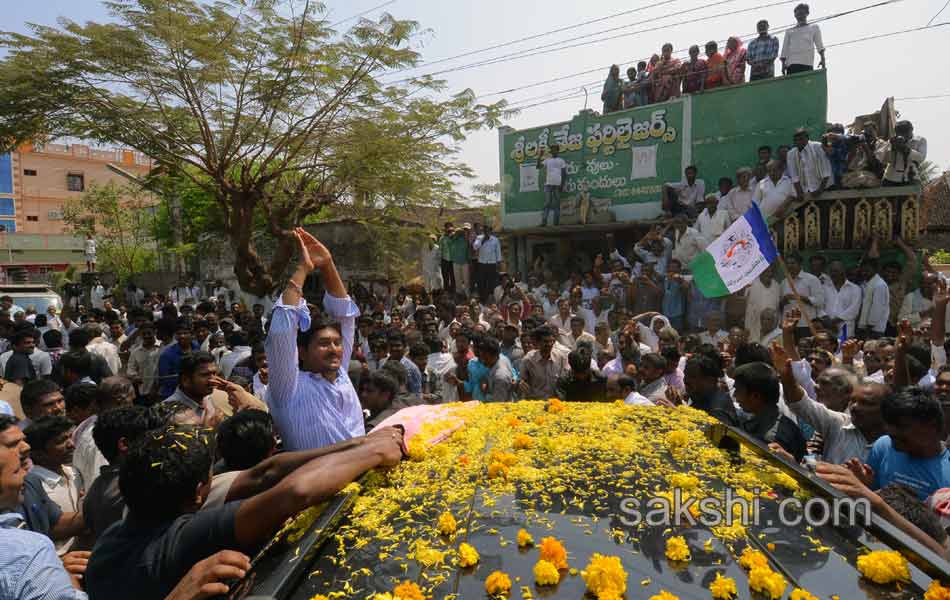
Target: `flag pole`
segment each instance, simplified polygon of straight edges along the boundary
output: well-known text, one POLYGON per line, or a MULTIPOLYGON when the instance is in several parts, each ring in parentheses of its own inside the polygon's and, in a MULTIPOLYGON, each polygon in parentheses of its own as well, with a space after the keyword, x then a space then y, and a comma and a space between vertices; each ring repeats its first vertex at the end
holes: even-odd
POLYGON ((802 298, 795 287, 794 280, 791 276, 781 254, 777 254, 777 260, 783 269, 792 292, 803 316, 805 316, 808 327, 813 337, 817 335, 817 332, 811 320, 807 318, 806 306, 802 298))

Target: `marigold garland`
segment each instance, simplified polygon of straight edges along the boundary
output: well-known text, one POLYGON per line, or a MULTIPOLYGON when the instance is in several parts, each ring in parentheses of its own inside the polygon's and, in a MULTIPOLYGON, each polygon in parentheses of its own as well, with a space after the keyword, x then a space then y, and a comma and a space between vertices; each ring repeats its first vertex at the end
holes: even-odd
POLYGON ((514 439, 513 444, 513 449, 519 450, 530 449, 533 445, 534 441, 532 437, 526 434, 517 434, 514 439))
POLYGON ((943 586, 939 581, 935 579, 931 583, 924 595, 924 600, 950 600, 950 587, 943 586))
POLYGON ((533 569, 536 585, 543 586, 556 585, 560 579, 560 574, 556 566, 550 562, 542 559, 537 562, 533 569))
POLYGON ((620 597, 626 591, 626 584, 627 574, 623 568, 619 556, 604 556, 594 552, 588 565, 581 573, 588 590, 600 600, 608 600, 620 597))
POLYGON ((525 548, 534 544, 534 540, 531 534, 526 530, 522 528, 518 531, 517 536, 517 545, 521 548, 525 548))
POLYGON ((717 571, 715 580, 711 582, 709 588, 713 599, 718 600, 728 600, 737 594, 737 588, 734 578, 725 577, 717 571))
POLYGON ((549 562, 559 569, 564 569, 568 568, 566 550, 562 543, 553 537, 546 537, 541 540, 540 551, 540 558, 549 562))
POLYGON ((444 512, 439 517, 437 527, 439 532, 444 535, 453 535, 457 530, 457 521, 450 512, 444 512))
POLYGON ((765 554, 750 547, 746 547, 743 551, 740 557, 739 563, 742 568, 749 570, 756 568, 768 568, 769 564, 768 559, 765 554))
POLYGON ((773 600, 777 600, 781 598, 787 586, 785 578, 780 574, 773 571, 767 567, 755 567, 750 570, 748 582, 750 589, 760 593, 773 600))
POLYGON ((857 558, 857 567, 864 577, 878 584, 886 584, 911 580, 907 561, 898 551, 890 551, 872 551, 857 558))
POLYGON ((490 574, 486 580, 485 585, 486 592, 491 596, 506 596, 509 594, 511 587, 511 581, 508 575, 501 571, 495 571, 490 574))
POLYGON ((665 554, 668 559, 675 562, 684 561, 689 561, 691 557, 688 545, 685 539, 681 536, 675 536, 667 539, 665 554))
POLYGON ((425 600, 425 596, 419 586, 412 582, 406 581, 394 587, 393 594, 394 600, 425 600))
POLYGON ((459 565, 464 568, 473 566, 479 562, 480 556, 476 549, 468 543, 462 543, 459 547, 459 565))
POLYGON ((790 595, 789 600, 819 600, 819 598, 806 590, 799 588, 795 588, 790 595))

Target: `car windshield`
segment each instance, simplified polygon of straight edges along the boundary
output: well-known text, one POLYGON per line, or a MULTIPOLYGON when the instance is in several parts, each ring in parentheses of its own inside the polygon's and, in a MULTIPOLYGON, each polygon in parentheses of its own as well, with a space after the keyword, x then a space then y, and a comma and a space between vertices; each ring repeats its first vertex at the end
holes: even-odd
POLYGON ((32 306, 36 310, 37 314, 44 314, 49 306, 53 304, 59 311, 62 307, 59 299, 53 296, 12 296, 13 304, 25 310, 32 306))

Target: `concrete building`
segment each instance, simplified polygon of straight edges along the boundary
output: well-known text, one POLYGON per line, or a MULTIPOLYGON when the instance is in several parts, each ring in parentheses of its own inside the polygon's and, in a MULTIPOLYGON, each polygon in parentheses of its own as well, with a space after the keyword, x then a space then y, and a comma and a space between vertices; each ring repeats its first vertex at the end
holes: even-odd
POLYGON ((151 160, 141 153, 126 149, 98 149, 82 144, 26 144, 11 153, 0 155, 0 263, 4 276, 12 275, 21 278, 50 271, 61 271, 71 264, 79 266, 84 264, 82 240, 68 234, 63 219, 63 203, 70 199, 77 198, 93 184, 104 185, 108 183, 127 184, 130 179, 147 175, 152 165, 151 160))

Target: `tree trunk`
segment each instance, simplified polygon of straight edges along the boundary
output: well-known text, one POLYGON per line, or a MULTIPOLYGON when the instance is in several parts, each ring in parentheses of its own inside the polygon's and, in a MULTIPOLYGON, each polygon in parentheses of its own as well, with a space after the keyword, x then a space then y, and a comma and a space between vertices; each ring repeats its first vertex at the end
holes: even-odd
POLYGON ((254 242, 254 209, 261 199, 255 192, 235 191, 229 197, 230 213, 228 227, 229 238, 235 249, 234 264, 234 273, 242 290, 260 297, 269 296, 283 282, 288 266, 294 255, 296 248, 295 239, 290 231, 272 225, 270 229, 275 238, 276 247, 270 260, 265 264, 266 258, 259 254, 254 242))

